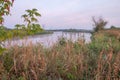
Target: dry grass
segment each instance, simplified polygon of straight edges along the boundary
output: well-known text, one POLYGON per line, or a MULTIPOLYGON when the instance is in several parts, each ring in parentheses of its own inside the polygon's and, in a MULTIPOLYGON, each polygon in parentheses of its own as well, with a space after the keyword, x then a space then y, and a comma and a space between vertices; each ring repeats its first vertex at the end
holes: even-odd
POLYGON ((113 36, 117 39, 120 39, 120 30, 118 29, 111 29, 109 30, 110 29, 106 30, 100 31, 102 33, 110 35, 108 36, 113 36))
POLYGON ((91 51, 88 46, 90 44, 85 44, 83 40, 80 40, 75 43, 68 41, 63 44, 65 45, 60 45, 59 43, 49 49, 45 49, 39 45, 34 45, 31 43, 27 46, 21 46, 23 47, 15 46, 9 49, 0 57, 0 79, 3 80, 47 80, 61 80, 59 79, 66 80, 119 80, 120 78, 120 52, 115 53, 112 47, 107 50, 103 49, 100 53, 92 54, 91 51), (95 56, 96 54, 96 58, 95 56))

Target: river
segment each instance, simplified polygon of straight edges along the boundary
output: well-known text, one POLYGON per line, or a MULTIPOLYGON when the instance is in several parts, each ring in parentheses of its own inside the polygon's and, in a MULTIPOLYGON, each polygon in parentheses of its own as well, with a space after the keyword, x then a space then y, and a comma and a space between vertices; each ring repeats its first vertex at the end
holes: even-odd
POLYGON ((29 43, 36 44, 40 43, 41 44, 45 47, 49 47, 56 43, 57 42, 59 38, 63 37, 67 39, 68 41, 69 39, 73 41, 73 42, 81 38, 82 39, 84 39, 86 43, 90 42, 91 41, 90 36, 91 38, 91 34, 89 33, 74 32, 55 32, 52 34, 47 34, 39 35, 29 36, 25 38, 16 40, 8 41, 5 42, 5 47, 11 47, 9 46, 20 45, 18 46, 24 45, 28 45, 29 43))

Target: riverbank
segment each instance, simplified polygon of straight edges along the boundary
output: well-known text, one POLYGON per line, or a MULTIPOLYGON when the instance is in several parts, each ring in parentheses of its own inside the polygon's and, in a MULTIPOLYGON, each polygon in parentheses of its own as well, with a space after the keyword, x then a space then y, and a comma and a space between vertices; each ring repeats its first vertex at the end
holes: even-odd
POLYGON ((93 33, 95 31, 91 30, 79 29, 58 29, 54 30, 46 30, 48 31, 59 32, 63 31, 61 32, 75 32, 78 33, 76 32, 80 33, 78 32, 89 33, 93 33))
POLYGON ((98 36, 99 34, 104 35, 109 37, 113 37, 119 40, 120 40, 120 29, 119 28, 117 29, 107 29, 96 32, 92 35, 94 35, 98 36))
POLYGON ((43 47, 41 44, 34 45, 31 43, 30 42, 28 46, 24 46, 24 45, 20 47, 18 46, 14 46, 6 50, 0 57, 0 79, 4 79, 17 80, 31 80, 29 79, 36 80, 50 80, 48 79, 57 80, 61 79, 64 80, 88 80, 86 79, 95 80, 101 80, 116 79, 114 80, 120 79, 120 61, 119 63, 120 57, 120 41, 115 38, 117 37, 106 35, 102 34, 104 33, 98 32, 96 34, 95 32, 90 43, 85 43, 83 39, 80 39, 74 42, 67 40, 63 38, 59 39, 58 43, 57 43, 48 49, 43 47))
POLYGON ((53 31, 48 31, 44 30, 46 31, 42 31, 35 34, 33 35, 40 35, 49 34, 53 34, 53 31))

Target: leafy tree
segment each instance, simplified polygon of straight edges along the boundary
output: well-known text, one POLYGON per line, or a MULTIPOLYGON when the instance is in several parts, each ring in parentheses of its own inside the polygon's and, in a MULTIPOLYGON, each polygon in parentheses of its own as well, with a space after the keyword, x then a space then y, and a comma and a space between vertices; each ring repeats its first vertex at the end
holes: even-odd
POLYGON ((10 8, 13 4, 14 0, 0 0, 0 54, 2 49, 3 50, 2 46, 3 44, 2 43, 5 39, 6 41, 7 33, 4 26, 3 25, 4 20, 3 16, 11 14, 10 13, 10 8))
POLYGON ((2 25, 4 21, 4 20, 3 16, 8 15, 9 15, 10 11, 10 8, 13 4, 14 0, 0 0, 0 25, 2 25))
POLYGON ((42 15, 36 10, 38 9, 31 9, 33 10, 28 9, 27 11, 26 9, 27 14, 22 15, 22 18, 24 18, 24 21, 27 22, 27 27, 31 25, 31 23, 35 22, 39 22, 38 21, 36 17, 40 17, 42 15))
POLYGON ((15 27, 18 31, 21 27, 21 25, 20 24, 16 24, 15 27))
POLYGON ((14 0, 0 0, 0 44, 1 42, 2 41, 6 39, 6 33, 7 35, 6 30, 6 29, 3 25, 4 20, 3 16, 11 14, 10 13, 10 8, 13 4, 14 0))
POLYGON ((26 30, 26 28, 24 24, 21 25, 22 29, 22 30, 26 30))
POLYGON ((21 25, 20 24, 16 24, 15 27, 14 33, 15 35, 19 35, 19 30, 21 27, 21 25))
POLYGON ((97 20, 95 20, 94 16, 92 19, 94 23, 95 28, 94 29, 95 33, 96 32, 100 30, 103 30, 108 22, 106 21, 102 18, 101 17, 97 20))
POLYGON ((28 23, 27 24, 27 28, 26 28, 28 36, 29 35, 34 34, 39 32, 43 30, 39 24, 35 24, 37 21, 38 23, 37 17, 40 17, 42 15, 36 10, 38 9, 33 9, 31 10, 29 9, 24 11, 28 12, 20 17, 24 18, 24 22, 28 23))
POLYGON ((14 32, 14 37, 17 36, 22 37, 26 35, 26 28, 24 24, 17 24, 16 23, 15 28, 13 32, 14 32))
POLYGON ((43 30, 39 24, 32 24, 32 31, 33 33, 37 33, 41 31, 43 31, 43 30))

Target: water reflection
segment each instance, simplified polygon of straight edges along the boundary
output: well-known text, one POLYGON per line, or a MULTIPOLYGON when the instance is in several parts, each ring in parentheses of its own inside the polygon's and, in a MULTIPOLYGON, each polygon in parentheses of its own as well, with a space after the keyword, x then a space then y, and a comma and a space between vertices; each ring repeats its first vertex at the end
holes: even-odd
POLYGON ((76 32, 78 33, 74 32, 75 33, 71 32, 55 32, 52 34, 47 34, 41 35, 29 36, 23 39, 16 40, 8 41, 5 42, 6 47, 17 45, 21 45, 19 46, 23 45, 26 45, 31 42, 31 43, 36 44, 40 43, 41 44, 46 47, 47 47, 51 46, 57 42, 59 38, 63 37, 67 39, 68 40, 76 41, 77 40, 80 38, 85 39, 85 42, 90 42, 90 40, 91 34, 89 33, 84 33, 78 32, 80 33, 76 32))

